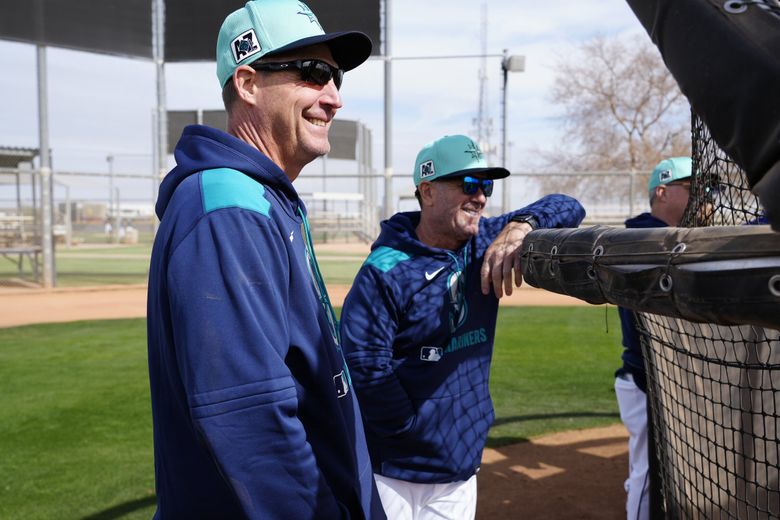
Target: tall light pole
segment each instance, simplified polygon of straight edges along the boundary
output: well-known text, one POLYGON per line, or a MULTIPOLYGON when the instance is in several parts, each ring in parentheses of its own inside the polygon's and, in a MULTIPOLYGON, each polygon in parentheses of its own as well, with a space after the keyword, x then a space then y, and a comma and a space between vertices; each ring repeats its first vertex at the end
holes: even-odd
POLYGON ((166 98, 165 63, 165 0, 152 0, 153 61, 156 67, 156 86, 157 114, 155 119, 157 143, 155 147, 157 162, 154 166, 157 170, 158 182, 162 180, 167 171, 167 162, 168 150, 167 146, 168 130, 168 122, 166 98))
MULTIPOLYGON (((502 61, 501 65, 503 74, 502 107, 502 166, 508 169, 507 152, 507 94, 508 72, 523 72, 525 69, 525 56, 521 55, 508 55, 508 51, 504 48, 502 61)), ((510 209, 510 179, 506 178, 503 182, 502 199, 502 213, 507 213, 510 209)))

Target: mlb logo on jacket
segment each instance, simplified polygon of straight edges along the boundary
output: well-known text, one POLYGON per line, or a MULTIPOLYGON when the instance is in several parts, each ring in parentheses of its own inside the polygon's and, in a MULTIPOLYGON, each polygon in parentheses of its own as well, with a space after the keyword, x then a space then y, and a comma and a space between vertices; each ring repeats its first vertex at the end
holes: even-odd
POLYGON ((443 353, 443 349, 438 347, 432 347, 429 346, 421 348, 420 359, 424 361, 435 362, 439 361, 442 357, 443 353))

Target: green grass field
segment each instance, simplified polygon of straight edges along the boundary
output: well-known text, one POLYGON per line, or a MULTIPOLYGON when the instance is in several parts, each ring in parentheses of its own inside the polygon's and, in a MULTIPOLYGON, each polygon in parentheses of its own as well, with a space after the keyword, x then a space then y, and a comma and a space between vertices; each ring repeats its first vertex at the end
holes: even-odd
MULTIPOLYGON (((98 247, 85 245, 68 249, 58 247, 56 257, 57 287, 67 287, 94 285, 135 284, 146 283, 147 279, 151 247, 150 243, 139 245, 106 245, 98 247)), ((317 255, 326 284, 351 284, 364 259, 353 259, 354 255, 345 257, 337 253, 317 255)), ((0 279, 17 277, 17 268, 15 264, 0 257, 0 279)), ((26 270, 29 276, 31 272, 28 264, 25 260, 26 270)))
MULTIPOLYGON (((137 319, 54 324, 0 329, 0 390, 5 404, 0 410, 0 519, 110 518, 150 518, 154 510, 154 487, 151 420, 146 359, 145 320, 137 319)), ((488 445, 497 446, 555 431, 612 423, 619 421, 612 387, 614 370, 619 362, 619 323, 614 309, 608 310, 609 332, 605 332, 605 309, 597 307, 529 308, 501 308, 495 351, 491 389, 496 406, 497 420, 488 445)))

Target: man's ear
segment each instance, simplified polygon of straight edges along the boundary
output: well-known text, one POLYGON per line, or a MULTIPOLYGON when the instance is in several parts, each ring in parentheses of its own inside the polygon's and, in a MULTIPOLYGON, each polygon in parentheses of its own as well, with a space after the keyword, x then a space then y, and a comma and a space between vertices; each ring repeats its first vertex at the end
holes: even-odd
POLYGON ((665 185, 660 185, 655 188, 655 195, 658 200, 662 200, 665 201, 666 197, 666 189, 667 189, 665 185))
POLYGON ((255 98, 257 87, 255 80, 257 72, 249 66, 239 66, 234 72, 231 78, 238 98, 251 105, 255 105, 257 102, 255 98))
POLYGON ((428 182, 423 182, 418 185, 418 190, 420 195, 421 205, 430 205, 433 197, 432 192, 433 188, 432 183, 428 182))

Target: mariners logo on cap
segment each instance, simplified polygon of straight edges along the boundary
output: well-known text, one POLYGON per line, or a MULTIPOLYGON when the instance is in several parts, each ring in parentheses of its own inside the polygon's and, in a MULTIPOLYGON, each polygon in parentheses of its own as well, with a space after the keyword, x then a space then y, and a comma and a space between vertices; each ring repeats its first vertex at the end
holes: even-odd
POLYGON ((479 148, 474 142, 470 142, 468 146, 464 152, 470 154, 472 159, 482 159, 483 154, 479 148))
POLYGON ((253 29, 250 29, 232 41, 231 47, 235 61, 237 63, 246 58, 257 53, 261 50, 260 46, 257 42, 257 38, 253 29))
POLYGON ((430 160, 420 164, 420 180, 434 175, 435 171, 434 164, 432 160, 430 160))
POLYGON ((310 23, 315 23, 321 27, 316 17, 307 5, 303 3, 298 3, 299 7, 302 11, 297 12, 297 14, 307 16, 309 19, 310 23))
POLYGON ((667 170, 663 170, 659 172, 659 181, 660 183, 664 183, 670 181, 672 178, 672 171, 668 169, 667 170))

